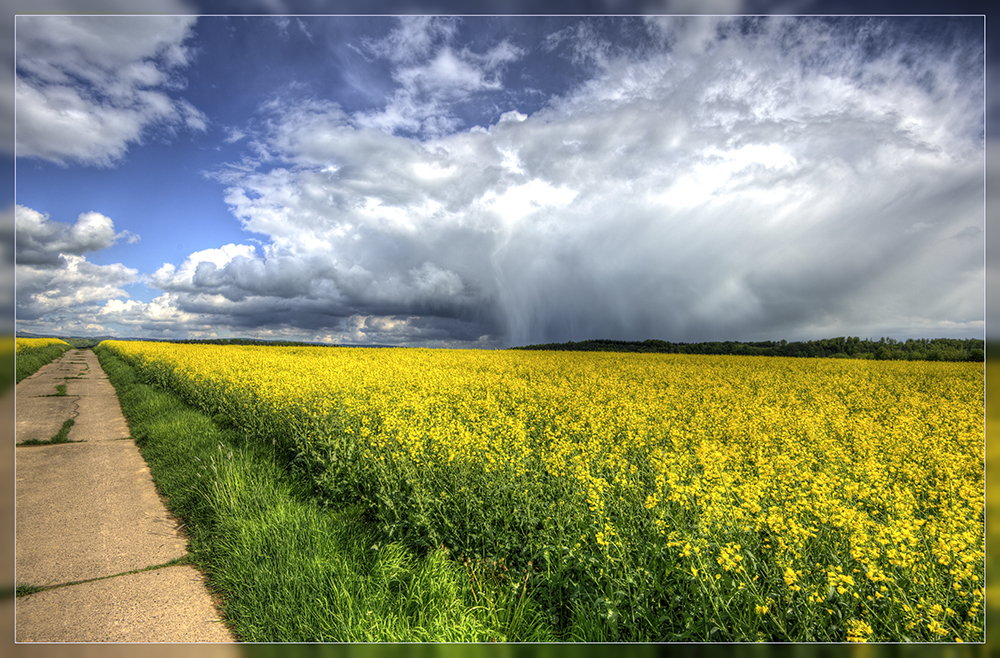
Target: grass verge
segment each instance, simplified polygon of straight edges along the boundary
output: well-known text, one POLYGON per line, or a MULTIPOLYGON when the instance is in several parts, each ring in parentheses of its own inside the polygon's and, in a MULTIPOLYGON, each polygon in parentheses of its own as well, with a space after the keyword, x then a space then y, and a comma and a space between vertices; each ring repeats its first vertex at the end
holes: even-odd
POLYGON ((15 367, 16 371, 16 383, 20 383, 24 379, 38 371, 42 367, 60 356, 71 347, 67 344, 50 344, 43 347, 22 349, 16 353, 15 367))
POLYGON ((485 565, 459 565, 441 550, 418 554, 398 543, 385 542, 361 522, 358 508, 324 509, 312 496, 311 485, 292 471, 271 445, 249 440, 236 430, 222 428, 211 418, 185 405, 175 394, 140 381, 129 366, 100 346, 94 349, 118 396, 130 429, 171 512, 182 520, 190 540, 191 559, 206 573, 211 587, 223 601, 223 616, 240 640, 250 642, 425 642, 549 641, 553 635, 531 600, 516 588, 484 577, 485 565))

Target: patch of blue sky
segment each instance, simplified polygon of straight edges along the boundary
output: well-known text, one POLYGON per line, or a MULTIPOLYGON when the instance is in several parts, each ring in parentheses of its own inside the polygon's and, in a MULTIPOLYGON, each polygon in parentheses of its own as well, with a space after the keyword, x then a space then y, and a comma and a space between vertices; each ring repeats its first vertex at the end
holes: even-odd
MULTIPOLYGON (((116 141, 93 140, 113 161, 17 159, 17 203, 67 225, 91 210, 111 218, 115 231, 140 236, 85 255, 96 266, 122 265, 139 273, 137 283, 92 284, 93 291, 122 288, 135 301, 148 304, 165 292, 157 307, 108 311, 96 297, 79 310, 123 331, 140 331, 154 320, 163 331, 240 331, 246 327, 309 338, 315 331, 349 342, 431 344, 438 339, 544 342, 572 337, 703 339, 823 337, 827 331, 876 331, 904 316, 918 327, 958 327, 965 333, 981 331, 973 287, 952 270, 976 247, 953 239, 978 223, 976 130, 983 82, 981 19, 670 19, 659 24, 637 17, 518 17, 448 18, 203 16, 190 26, 185 63, 169 69, 170 83, 154 86, 160 102, 144 106, 142 130, 116 141), (948 200, 949 221, 883 208, 925 178, 914 213, 948 200), (941 309, 925 310, 927 295, 906 296, 930 252, 941 273, 924 283, 940 291, 941 309), (158 276, 159 288, 144 286, 165 262, 177 267, 158 276), (218 251, 227 245, 257 245, 253 258, 244 250, 218 251), (861 237, 872 259, 867 266, 854 246, 861 237), (464 134, 476 126, 494 129, 489 136, 464 134), (753 244, 761 254, 726 246, 753 244), (948 189, 973 190, 955 200, 948 189), (520 122, 497 123, 512 111, 520 122), (889 314, 885 297, 903 310, 889 314)), ((34 133, 36 153, 64 153, 42 130, 34 133)), ((123 279, 107 268, 90 274, 96 282, 123 279)), ((76 303, 69 285, 52 278, 67 303, 76 303)), ((31 270, 41 291, 49 271, 31 270)))
POLYGON ((223 185, 205 176, 203 170, 216 164, 219 153, 207 153, 197 145, 179 150, 175 144, 151 144, 131 148, 125 164, 115 168, 67 167, 37 161, 20 162, 18 168, 17 203, 47 214, 51 221, 73 224, 80 213, 98 212, 111 218, 117 231, 127 231, 141 238, 135 244, 120 240, 110 248, 88 255, 88 260, 97 263, 121 262, 127 266, 145 270, 152 263, 175 262, 192 252, 231 242, 245 241, 248 236, 222 199, 223 185))

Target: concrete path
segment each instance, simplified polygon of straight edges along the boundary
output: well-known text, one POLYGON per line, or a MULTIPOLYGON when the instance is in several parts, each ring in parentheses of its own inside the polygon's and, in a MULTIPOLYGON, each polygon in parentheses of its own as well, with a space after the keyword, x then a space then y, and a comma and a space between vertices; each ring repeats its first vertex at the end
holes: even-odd
MULTIPOLYGON (((146 465, 130 434, 115 393, 92 350, 71 350, 16 386, 15 457, 15 584, 45 587, 42 591, 14 599, 16 642, 235 642, 233 637, 221 620, 200 572, 192 565, 166 565, 186 555, 186 540, 162 503, 146 465), (44 445, 18 445, 27 439, 48 440, 71 418, 70 443, 44 445), (65 384, 64 396, 56 387, 65 384)), ((237 646, 211 646, 211 655, 237 655, 237 646)))

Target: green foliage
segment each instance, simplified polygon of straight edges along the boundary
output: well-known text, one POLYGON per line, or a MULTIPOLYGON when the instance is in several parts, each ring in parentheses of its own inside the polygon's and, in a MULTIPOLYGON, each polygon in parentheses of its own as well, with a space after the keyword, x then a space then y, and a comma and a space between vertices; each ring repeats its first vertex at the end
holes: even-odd
POLYGON ((15 597, 20 597, 25 596, 43 591, 45 588, 38 586, 22 584, 17 586, 15 592, 15 597))
MULTIPOLYGON (((141 378, 178 391, 209 414, 217 431, 232 429, 234 450, 212 462, 212 468, 239 460, 240 451, 273 444, 277 449, 266 453, 285 478, 302 478, 302 499, 317 495, 314 504, 341 525, 363 534, 357 545, 337 544, 337 555, 355 555, 343 564, 366 565, 366 545, 388 563, 379 567, 377 597, 369 584, 352 581, 325 557, 320 567, 334 569, 336 582, 322 573, 303 576, 298 567, 285 573, 284 564, 297 564, 302 551, 327 557, 329 549, 322 543, 282 543, 281 535, 301 532, 299 513, 279 510, 252 483, 259 467, 232 479, 208 507, 235 521, 224 534, 228 561, 251 565, 255 555, 270 555, 271 572, 236 572, 230 586, 237 591, 253 578, 294 609, 296 592, 323 593, 312 608, 296 612, 296 619, 253 631, 274 601, 249 600, 241 621, 252 629, 246 637, 382 638, 383 634, 360 634, 354 618, 330 624, 327 611, 349 608, 357 595, 367 600, 390 601, 389 610, 416 610, 400 593, 423 581, 413 572, 420 560, 433 559, 464 569, 465 584, 459 590, 476 617, 459 617, 460 633, 445 625, 427 636, 425 620, 418 621, 421 631, 396 630, 394 638, 467 637, 492 628, 487 637, 547 637, 567 641, 751 641, 787 637, 808 641, 840 641, 854 609, 850 601, 815 603, 790 594, 782 598, 779 611, 764 593, 787 590, 770 546, 750 528, 712 538, 695 574, 676 560, 677 550, 647 528, 651 520, 633 506, 608 501, 608 518, 619 528, 629 528, 629 543, 603 553, 580 527, 587 527, 586 506, 538 475, 545 469, 528 466, 522 476, 514 467, 491 476, 500 486, 482 486, 484 477, 475 461, 442 468, 426 463, 417 474, 405 460, 364 459, 344 429, 344 417, 331 415, 320 429, 267 423, 266 414, 242 413, 236 408, 255 392, 249 388, 241 400, 231 399, 208 383, 187 383, 171 366, 144 361, 135 356, 141 378), (743 544, 749 570, 742 581, 724 573, 721 581, 705 580, 714 555, 727 543, 743 544), (347 581, 353 594, 335 599, 325 591, 347 581), (297 578, 306 588, 289 590, 286 580, 297 578)), ((817 559, 850 554, 846 538, 824 531, 816 541, 817 559)), ((679 530, 698 526, 694 511, 674 504, 662 518, 665 529, 679 530)), ((440 606, 441 618, 454 619, 448 597, 430 593, 418 599, 422 608, 440 606)), ((855 349, 857 343, 845 341, 841 358, 870 358, 875 355, 855 349)), ((149 407, 149 418, 161 420, 170 414, 155 404, 149 407)), ((340 542, 337 529, 321 525, 317 533, 340 542)), ((880 629, 880 635, 908 639, 897 629, 880 629)), ((650 472, 639 475, 649 483, 655 476, 650 472)), ((185 419, 177 431, 188 425, 206 433, 185 419)), ((393 455, 393 445, 380 448, 393 455)))
POLYGON ((44 347, 34 349, 25 347, 16 353, 16 382, 19 383, 24 379, 37 372, 40 368, 56 359, 71 348, 69 344, 51 344, 44 347))
POLYGON ((727 341, 722 342, 676 343, 653 339, 642 341, 624 341, 601 339, 574 342, 531 345, 511 349, 660 353, 683 354, 805 357, 820 358, 872 358, 882 360, 979 361, 984 361, 985 343, 980 339, 909 339, 901 342, 887 337, 877 341, 853 337, 840 337, 803 342, 771 341, 749 342, 727 341))
POLYGON ((88 338, 68 338, 64 341, 74 348, 79 349, 90 349, 101 343, 100 339, 88 338))
POLYGON ((268 443, 250 440, 222 413, 212 417, 188 406, 174 393, 152 383, 100 345, 95 351, 116 390, 132 432, 171 511, 183 521, 193 559, 207 573, 210 585, 223 599, 224 617, 241 640, 252 642, 397 642, 551 640, 552 636, 531 600, 484 573, 455 562, 444 549, 421 553, 399 542, 386 541, 363 523, 358 506, 326 507, 312 497, 312 486, 282 458, 278 448, 268 443))

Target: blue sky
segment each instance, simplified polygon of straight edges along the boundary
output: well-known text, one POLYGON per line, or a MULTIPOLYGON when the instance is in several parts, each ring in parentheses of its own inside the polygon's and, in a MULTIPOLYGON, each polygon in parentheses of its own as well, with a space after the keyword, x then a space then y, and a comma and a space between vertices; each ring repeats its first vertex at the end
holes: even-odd
POLYGON ((248 336, 352 343, 484 347, 591 338, 697 340, 811 339, 830 336, 981 337, 984 331, 984 61, 983 18, 500 17, 22 16, 16 22, 17 56, 17 329, 39 333, 152 337, 248 336))

